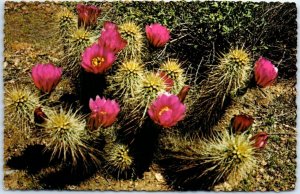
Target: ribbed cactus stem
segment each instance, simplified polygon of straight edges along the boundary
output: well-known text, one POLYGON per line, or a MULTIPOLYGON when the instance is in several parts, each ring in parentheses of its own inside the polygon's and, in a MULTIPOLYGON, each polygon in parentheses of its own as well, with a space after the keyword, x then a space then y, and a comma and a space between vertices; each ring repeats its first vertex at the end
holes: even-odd
POLYGON ((195 100, 191 101, 190 108, 186 120, 188 121, 185 126, 195 130, 199 130, 201 132, 205 134, 209 134, 212 126, 216 123, 222 114, 226 106, 231 99, 238 95, 238 92, 246 87, 250 80, 250 73, 252 65, 249 54, 245 50, 241 49, 232 49, 227 53, 222 55, 217 66, 213 66, 209 73, 208 72, 208 77, 199 84, 199 89, 191 92, 195 96, 195 100))
POLYGON ((58 25, 58 32, 60 39, 60 41, 63 46, 65 53, 66 53, 68 45, 68 39, 71 33, 76 27, 76 20, 75 16, 71 11, 66 8, 65 8, 58 12, 58 13, 56 17, 57 19, 56 18, 58 25))
POLYGON ((121 178, 121 176, 125 176, 125 178, 129 178, 127 173, 131 172, 132 174, 133 170, 133 158, 130 153, 129 147, 127 145, 120 143, 116 142, 112 142, 108 144, 107 144, 104 149, 104 158, 106 161, 106 167, 109 171, 113 173, 117 173, 117 178, 121 178))
POLYGON ((34 110, 40 105, 39 98, 38 96, 27 87, 16 86, 16 87, 9 88, 5 90, 5 96, 4 100, 5 108, 5 116, 9 116, 11 119, 15 121, 15 124, 17 124, 19 129, 24 131, 29 132, 27 128, 34 120, 34 110))
POLYGON ((129 21, 119 25, 119 30, 121 34, 122 37, 127 41, 127 45, 123 50, 121 54, 122 54, 124 59, 137 59, 142 57, 142 53, 144 48, 144 42, 143 33, 141 29, 138 25, 133 22, 129 21))
POLYGON ((89 32, 82 28, 74 30, 72 32, 71 30, 70 34, 66 40, 67 40, 67 47, 68 45, 67 52, 62 60, 62 64, 63 68, 65 66, 64 70, 69 74, 71 75, 73 79, 77 79, 78 80, 80 70, 81 56, 83 51, 89 46, 93 43, 93 35, 89 32))
POLYGON ((184 74, 184 70, 181 66, 183 65, 176 59, 169 59, 161 65, 159 69, 163 72, 167 74, 166 75, 172 79, 174 83, 171 89, 171 92, 175 94, 179 93, 182 88, 187 80, 187 79, 184 74))
POLYGON ((138 59, 135 59, 131 60, 127 60, 123 62, 119 65, 117 70, 115 74, 113 75, 107 76, 107 81, 109 82, 109 86, 108 90, 109 94, 112 94, 120 102, 126 107, 128 106, 127 101, 128 99, 133 98, 135 97, 136 93, 136 86, 141 83, 140 82, 145 72, 144 67, 138 59))

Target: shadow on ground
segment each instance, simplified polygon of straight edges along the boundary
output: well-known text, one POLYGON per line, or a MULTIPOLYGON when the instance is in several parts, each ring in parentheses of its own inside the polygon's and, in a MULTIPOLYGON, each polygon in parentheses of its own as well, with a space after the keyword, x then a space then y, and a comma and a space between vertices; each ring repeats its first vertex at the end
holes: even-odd
POLYGON ((45 147, 46 146, 40 145, 31 145, 33 146, 28 146, 22 153, 20 156, 13 157, 9 160, 7 162, 7 166, 14 169, 22 170, 26 170, 31 174, 35 174, 39 172, 41 170, 48 167, 53 166, 58 163, 54 160, 50 161, 51 155, 51 153, 44 151, 45 147))

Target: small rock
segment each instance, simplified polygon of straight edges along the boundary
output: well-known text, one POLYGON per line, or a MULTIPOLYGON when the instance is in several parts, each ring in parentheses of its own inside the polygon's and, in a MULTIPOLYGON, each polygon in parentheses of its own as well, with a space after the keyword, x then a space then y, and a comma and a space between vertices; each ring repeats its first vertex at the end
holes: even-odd
POLYGON ((262 167, 261 169, 260 167, 259 172, 263 173, 265 171, 262 167))
POLYGON ((164 182, 164 177, 160 174, 162 173, 154 173, 156 180, 160 182, 164 182))
POLYGON ((264 160, 261 162, 262 166, 266 166, 267 164, 268 163, 264 160))
POLYGON ((13 174, 17 172, 17 170, 5 170, 4 173, 5 175, 9 175, 13 174))

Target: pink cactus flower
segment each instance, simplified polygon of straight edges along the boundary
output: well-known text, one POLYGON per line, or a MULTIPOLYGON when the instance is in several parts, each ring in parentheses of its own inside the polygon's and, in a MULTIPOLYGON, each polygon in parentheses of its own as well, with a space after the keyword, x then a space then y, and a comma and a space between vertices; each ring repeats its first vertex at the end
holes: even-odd
POLYGON ((88 22, 88 12, 85 5, 81 4, 77 4, 76 9, 77 9, 78 17, 78 27, 84 26, 85 25, 83 24, 88 22))
POLYGON ((162 47, 169 41, 170 37, 170 33, 168 29, 164 26, 158 23, 154 23, 156 24, 151 24, 149 27, 147 24, 146 29, 146 34, 148 39, 153 46, 158 47, 162 47))
POLYGON ((245 131, 252 125, 254 121, 253 117, 252 117, 248 115, 240 114, 242 115, 235 115, 232 119, 232 127, 236 133, 241 133, 245 131))
POLYGON ((162 71, 163 72, 159 72, 159 75, 164 82, 166 87, 165 91, 166 90, 168 92, 171 90, 174 84, 174 82, 166 73, 162 71))
POLYGON ((275 81, 278 75, 278 69, 268 60, 262 57, 261 57, 256 61, 254 69, 255 79, 255 80, 258 86, 259 86, 263 88, 272 85, 275 81))
POLYGON ((62 68, 56 66, 52 64, 36 64, 32 69, 32 71, 31 76, 33 80, 36 87, 40 90, 45 93, 50 93, 57 85, 60 82, 62 74, 62 68))
POLYGON ((118 29, 117 25, 111 22, 105 22, 104 27, 102 30, 100 38, 98 40, 98 44, 109 49, 115 53, 119 52, 120 51, 127 45, 127 41, 123 39, 118 31, 118 29))
POLYGON ((166 93, 161 95, 153 102, 148 110, 148 113, 151 119, 156 123, 163 126, 168 128, 176 125, 178 121, 183 120, 185 116, 185 114, 186 108, 184 104, 180 102, 180 100, 176 95, 168 94, 170 93, 166 93))
POLYGON ((260 149, 265 147, 267 143, 268 135, 266 132, 260 132, 258 133, 249 140, 252 141, 253 141, 253 145, 255 148, 259 148, 260 149))
POLYGON ((104 29, 109 30, 118 30, 118 26, 114 23, 113 22, 105 21, 103 27, 104 29))
POLYGON ((101 10, 95 6, 91 5, 89 9, 91 17, 90 16, 91 20, 91 24, 93 25, 96 25, 97 23, 97 19, 101 12, 101 10))
POLYGON ((97 19, 100 14, 100 9, 95 6, 89 6, 81 4, 78 4, 76 8, 77 8, 78 16, 78 27, 84 26, 86 30, 89 26, 93 27, 97 25, 97 19))
POLYGON ((102 127, 108 127, 112 125, 116 120, 118 114, 120 110, 119 104, 114 100, 105 99, 104 97, 102 98, 101 98, 97 95, 95 100, 91 99, 90 98, 89 105, 91 112, 92 110, 90 117, 90 126, 95 129, 96 129, 101 126, 102 127))
POLYGON ((95 43, 91 46, 85 49, 84 53, 82 55, 82 61, 81 65, 85 70, 85 71, 96 74, 101 74, 103 73, 111 67, 114 62, 116 58, 114 53, 108 49, 95 43))

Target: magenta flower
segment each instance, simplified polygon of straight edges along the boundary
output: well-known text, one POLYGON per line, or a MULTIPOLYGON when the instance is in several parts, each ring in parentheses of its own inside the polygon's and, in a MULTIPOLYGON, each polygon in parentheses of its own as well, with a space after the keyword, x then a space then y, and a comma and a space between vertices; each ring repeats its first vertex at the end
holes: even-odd
POLYGON ((180 102, 179 98, 175 95, 169 94, 170 93, 166 93, 161 95, 153 102, 148 110, 148 113, 151 119, 156 123, 163 126, 164 127, 171 127, 176 125, 178 121, 183 120, 183 119, 185 115, 186 108, 184 104, 180 102))
POLYGON ((161 47, 163 46, 169 41, 170 37, 170 33, 168 29, 164 26, 158 23, 154 23, 156 24, 151 24, 149 27, 147 24, 146 29, 146 34, 148 39, 153 46, 157 47, 161 47))
POLYGON ((255 80, 258 86, 262 87, 263 88, 272 85, 275 81, 277 77, 278 73, 278 69, 268 60, 262 57, 260 57, 256 62, 254 68, 255 80))
POLYGON ((93 45, 85 49, 84 53, 82 55, 82 61, 81 66, 86 70, 84 71, 90 72, 96 74, 101 74, 103 73, 111 67, 114 62, 116 58, 113 52, 106 48, 97 44, 93 44, 93 45))
POLYGON ((111 126, 115 121, 118 114, 120 110, 119 104, 114 100, 105 99, 104 96, 102 99, 97 95, 95 100, 91 99, 90 98, 89 105, 90 109, 92 112, 90 116, 90 124, 92 128, 105 127, 111 126))
POLYGON ((118 26, 114 23, 113 22, 105 21, 103 27, 104 29, 109 30, 118 30, 118 26))
POLYGON ((100 9, 95 6, 89 6, 81 4, 78 4, 76 8, 77 8, 78 16, 78 27, 84 26, 85 28, 85 29, 90 26, 92 27, 96 26, 97 22, 97 18, 100 14, 100 9))
POLYGON ((32 71, 31 76, 33 80, 36 87, 40 90, 46 93, 50 93, 57 85, 61 79, 62 73, 62 68, 56 66, 52 64, 36 64, 32 69, 32 71))
POLYGON ((104 27, 102 30, 100 38, 98 40, 98 44, 102 46, 107 48, 115 53, 119 52, 120 51, 127 45, 127 41, 123 39, 118 31, 118 29, 117 25, 111 22, 106 22, 104 23, 104 27))
POLYGON ((252 141, 253 141, 253 146, 256 148, 263 148, 265 147, 267 143, 268 135, 266 132, 260 132, 258 133, 249 140, 252 141))

